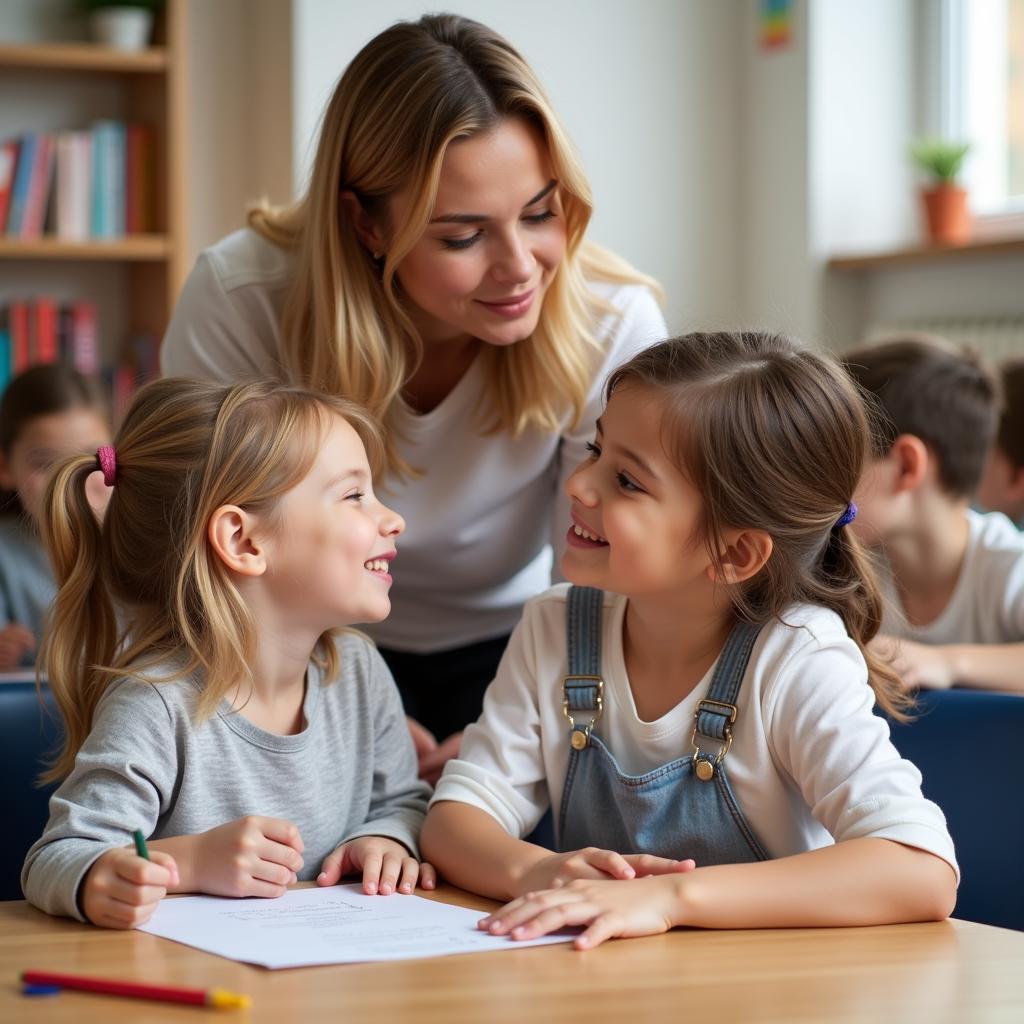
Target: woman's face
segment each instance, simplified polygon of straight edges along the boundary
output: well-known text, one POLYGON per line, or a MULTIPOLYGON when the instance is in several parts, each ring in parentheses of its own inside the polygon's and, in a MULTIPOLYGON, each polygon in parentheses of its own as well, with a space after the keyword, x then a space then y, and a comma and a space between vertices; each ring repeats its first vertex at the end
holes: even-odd
MULTIPOLYGON (((543 139, 536 129, 520 119, 505 120, 495 130, 451 143, 443 160, 436 200, 427 229, 396 269, 412 318, 426 345, 473 338, 495 346, 511 345, 528 337, 536 328, 546 292, 565 254, 566 230, 557 187, 543 139)), ((401 225, 412 198, 401 191, 393 198, 390 211, 393 224, 401 225)))

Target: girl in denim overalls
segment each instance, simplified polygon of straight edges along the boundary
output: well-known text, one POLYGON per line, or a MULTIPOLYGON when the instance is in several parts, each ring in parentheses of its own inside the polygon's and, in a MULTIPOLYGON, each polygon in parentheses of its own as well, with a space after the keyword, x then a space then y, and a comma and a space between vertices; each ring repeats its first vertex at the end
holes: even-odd
POLYGON ((526 939, 569 925, 586 926, 575 945, 586 949, 610 937, 650 934, 678 925, 721 927, 861 925, 943 918, 955 903, 956 864, 942 812, 920 794, 920 773, 898 755, 873 705, 898 716, 903 703, 896 679, 866 646, 878 630, 882 608, 874 577, 847 525, 857 513, 851 500, 870 440, 861 397, 834 362, 775 336, 725 333, 688 335, 648 349, 612 374, 590 457, 567 482, 573 514, 561 570, 569 581, 528 604, 476 723, 439 784, 422 837, 425 854, 452 883, 511 903, 481 923, 495 933, 526 939), (558 853, 524 841, 549 807, 554 811, 558 853))

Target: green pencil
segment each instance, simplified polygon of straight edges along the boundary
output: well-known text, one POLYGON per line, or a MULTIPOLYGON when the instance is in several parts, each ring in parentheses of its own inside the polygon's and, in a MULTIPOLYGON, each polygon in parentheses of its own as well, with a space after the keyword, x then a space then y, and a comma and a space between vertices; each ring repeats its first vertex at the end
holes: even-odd
POLYGON ((136 829, 133 834, 136 851, 138 856, 146 860, 150 859, 144 835, 141 830, 136 829))

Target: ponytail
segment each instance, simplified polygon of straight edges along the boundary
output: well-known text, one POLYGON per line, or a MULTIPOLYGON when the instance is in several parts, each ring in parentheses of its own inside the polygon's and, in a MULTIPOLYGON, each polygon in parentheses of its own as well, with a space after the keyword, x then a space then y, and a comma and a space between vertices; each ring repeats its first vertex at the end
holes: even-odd
POLYGON ((86 495, 86 481, 98 468, 96 456, 78 455, 60 465, 47 487, 42 532, 59 589, 48 618, 41 648, 40 664, 62 715, 65 733, 62 749, 40 778, 45 783, 62 778, 71 770, 78 750, 90 731, 95 709, 111 677, 102 667, 112 663, 118 642, 116 617, 107 587, 102 584, 102 526, 86 495))

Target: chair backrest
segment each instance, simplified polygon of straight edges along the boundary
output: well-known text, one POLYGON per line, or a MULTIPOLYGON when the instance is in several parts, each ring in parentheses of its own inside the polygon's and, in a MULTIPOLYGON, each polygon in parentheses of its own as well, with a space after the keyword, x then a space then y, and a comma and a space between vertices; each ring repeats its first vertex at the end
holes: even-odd
POLYGON ((1024 696, 956 689, 945 691, 921 691, 915 719, 906 725, 892 723, 892 740, 902 756, 915 763, 923 775, 923 793, 943 809, 953 839, 962 875, 954 917, 1024 931, 1024 696))
POLYGON ((0 682, 0 777, 0 819, 5 833, 0 846, 0 900, 21 899, 20 872, 27 850, 42 833, 48 819, 48 800, 56 786, 38 787, 36 781, 46 758, 59 744, 62 733, 59 714, 50 691, 44 688, 42 704, 34 681, 5 682, 0 682))

